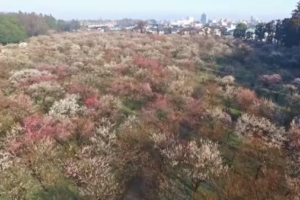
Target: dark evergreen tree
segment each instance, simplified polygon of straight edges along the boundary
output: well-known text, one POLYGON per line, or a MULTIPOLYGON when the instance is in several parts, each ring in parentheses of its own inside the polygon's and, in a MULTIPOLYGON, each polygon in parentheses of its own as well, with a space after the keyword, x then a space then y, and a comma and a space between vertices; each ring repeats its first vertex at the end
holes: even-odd
POLYGON ((300 16, 300 1, 299 1, 296 6, 296 10, 295 8, 292 12, 292 18, 299 18, 300 16))
POLYGON ((260 41, 262 41, 264 38, 265 37, 266 25, 265 23, 260 23, 256 25, 255 30, 256 39, 260 41))
POLYGON ((291 19, 287 20, 285 26, 283 27, 286 33, 285 40, 284 44, 289 47, 296 45, 299 45, 300 41, 300 1, 299 1, 296 6, 296 8, 297 9, 293 10, 291 19))
POLYGON ((241 24, 238 24, 235 30, 234 29, 234 34, 232 35, 236 38, 245 39, 246 35, 247 25, 243 23, 239 23, 241 24))
POLYGON ((274 38, 278 44, 282 44, 282 40, 284 32, 282 24, 282 20, 276 20, 275 30, 275 34, 274 38))
POLYGON ((294 46, 299 44, 299 39, 297 35, 298 35, 298 28, 295 23, 294 23, 292 19, 287 18, 282 21, 282 32, 283 30, 282 38, 282 42, 285 46, 290 47, 294 46))
POLYGON ((57 29, 57 22, 56 18, 54 18, 51 14, 49 15, 44 15, 44 18, 46 22, 50 29, 55 30, 57 29))
POLYGON ((267 32, 267 36, 266 41, 270 43, 272 43, 274 38, 275 33, 276 29, 275 22, 274 20, 266 24, 265 29, 266 34, 267 32))
POLYGON ((71 31, 80 29, 81 26, 79 21, 77 20, 72 20, 68 23, 70 23, 70 27, 71 31))
POLYGON ((63 20, 58 20, 57 23, 57 31, 61 32, 66 31, 71 31, 71 29, 70 24, 63 20))

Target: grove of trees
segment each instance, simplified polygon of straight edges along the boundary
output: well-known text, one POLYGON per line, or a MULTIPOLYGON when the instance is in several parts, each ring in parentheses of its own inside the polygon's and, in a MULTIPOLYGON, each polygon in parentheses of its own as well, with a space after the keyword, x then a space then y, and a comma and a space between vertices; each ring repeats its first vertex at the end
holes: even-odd
POLYGON ((0 13, 0 43, 4 44, 11 43, 17 43, 24 40, 28 37, 36 36, 46 34, 50 30, 54 30, 59 32, 66 31, 71 31, 79 29, 80 25, 79 21, 75 20, 67 21, 57 19, 51 15, 47 15, 32 13, 25 13, 20 11, 17 13, 0 13))
MULTIPOLYGON (((224 38, 205 37, 198 35, 185 37, 175 34, 169 36, 113 32, 100 34, 96 32, 63 32, 29 38, 27 48, 21 49, 8 46, 1 47, 6 53, 0 54, 0 200, 48 200, 81 200, 204 200, 239 200, 284 200, 299 198, 300 125, 299 121, 300 109, 300 98, 299 69, 295 72, 267 71, 265 66, 271 67, 279 61, 290 60, 285 47, 277 45, 284 50, 275 52, 271 44, 258 50, 241 41, 224 38), (283 93, 277 98, 275 91, 283 93), (211 72, 217 69, 222 75, 211 72), (246 86, 251 81, 254 87, 246 86), (230 68, 234 69, 233 78, 230 68), (206 72, 204 67, 211 69, 206 72)), ((300 58, 298 49, 293 54, 300 58)))
POLYGON ((10 16, 0 16, 0 43, 5 44, 9 43, 13 43, 18 42, 24 40, 27 36, 25 32, 25 29, 20 25, 16 19, 10 16))
MULTIPOLYGON (((266 42, 271 43, 275 43, 283 45, 287 47, 289 47, 296 46, 300 44, 300 2, 296 5, 296 9, 292 11, 292 14, 290 18, 286 18, 282 20, 278 19, 279 20, 273 20, 267 23, 260 23, 256 25, 255 30, 255 34, 256 40, 261 41, 262 41, 264 38, 266 42)), ((246 39, 251 38, 247 36, 247 25, 242 23, 241 23, 239 24, 238 24, 234 32, 234 37, 237 38, 246 39)))

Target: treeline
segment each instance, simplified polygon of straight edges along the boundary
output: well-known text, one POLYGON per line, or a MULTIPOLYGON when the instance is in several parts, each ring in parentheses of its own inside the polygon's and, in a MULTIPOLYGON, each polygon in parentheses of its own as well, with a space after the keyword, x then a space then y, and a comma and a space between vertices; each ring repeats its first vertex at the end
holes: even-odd
POLYGON ((291 18, 287 18, 283 20, 277 20, 276 26, 275 39, 278 40, 279 43, 283 44, 288 47, 290 47, 295 46, 300 44, 300 0, 297 5, 295 10, 293 10, 291 18))
POLYGON ((50 30, 54 30, 59 32, 76 30, 80 28, 80 23, 76 20, 66 21, 57 19, 51 15, 47 15, 32 13, 19 12, 17 13, 0 13, 0 43, 5 44, 12 43, 16 43, 22 41, 28 37, 36 36, 46 34, 50 30))
POLYGON ((300 44, 300 0, 297 5, 295 10, 292 11, 292 15, 290 18, 286 18, 282 20, 278 19, 279 20, 273 20, 267 23, 260 23, 255 26, 255 32, 247 31, 248 29, 247 25, 242 23, 238 24, 234 32, 234 37, 244 39, 255 39, 259 41, 264 41, 270 43, 276 43, 281 44, 288 47, 296 46, 300 44))

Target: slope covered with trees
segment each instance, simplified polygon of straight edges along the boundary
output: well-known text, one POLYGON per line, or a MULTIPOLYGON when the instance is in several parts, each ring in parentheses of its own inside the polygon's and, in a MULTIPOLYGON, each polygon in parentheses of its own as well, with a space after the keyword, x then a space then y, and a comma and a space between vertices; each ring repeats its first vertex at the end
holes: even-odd
MULTIPOLYGON (((145 35, 146 34, 82 32, 80 33, 64 33, 29 38, 28 48, 19 48, 12 45, 1 47, 0 106, 0 199, 89 199, 93 200, 126 199, 168 199, 172 200, 197 199, 296 199, 299 195, 299 126, 297 103, 299 87, 296 77, 283 78, 281 74, 269 74, 267 70, 260 71, 261 76, 252 79, 254 85, 247 85, 248 80, 238 78, 240 69, 245 77, 256 69, 247 68, 246 62, 254 62, 259 51, 255 48, 234 40, 196 36, 191 37, 175 35, 167 36, 145 35), (286 93, 282 104, 276 102, 276 96, 254 92, 257 88, 268 90, 277 87, 293 87, 293 93, 286 93)), ((263 57, 259 57, 263 65, 272 66, 263 57)))
MULTIPOLYGON (((104 33, 94 32, 50 33, 46 36, 34 36, 28 39, 28 46, 21 48, 13 44, 0 47, 0 200, 49 200, 81 199, 92 200, 203 200, 242 200, 281 200, 286 199, 296 200, 300 198, 300 103, 300 46, 289 47, 265 43, 248 43, 238 40, 197 36, 163 35, 152 35, 128 33, 104 33)), ((274 25, 266 25, 261 27, 273 30, 274 25)))

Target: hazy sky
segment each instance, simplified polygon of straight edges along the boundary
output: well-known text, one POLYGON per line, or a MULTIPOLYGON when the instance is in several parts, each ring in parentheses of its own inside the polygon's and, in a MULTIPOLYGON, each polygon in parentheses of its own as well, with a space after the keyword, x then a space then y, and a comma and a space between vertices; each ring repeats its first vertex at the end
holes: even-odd
POLYGON ((51 14, 57 18, 66 19, 78 18, 79 19, 107 19, 134 18, 149 19, 147 18, 162 19, 176 19, 190 15, 198 19, 203 12, 207 14, 209 18, 220 18, 220 17, 232 19, 249 19, 251 15, 253 15, 261 19, 266 20, 289 17, 291 12, 295 7, 298 0, 250 0, 246 1, 240 0, 149 0, 145 1, 141 0, 2 0, 0 8, 0 11, 6 12, 13 11, 36 12, 46 14, 51 14))

